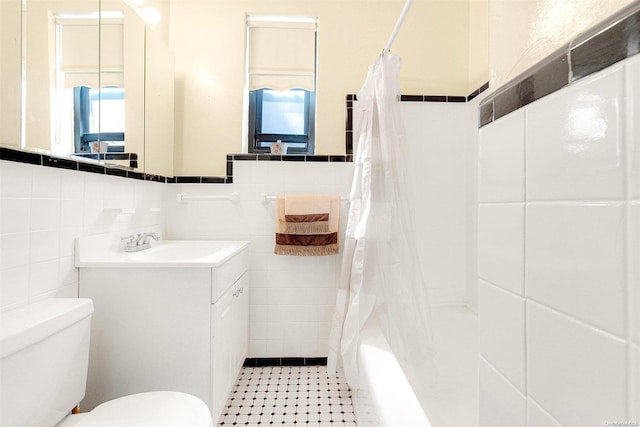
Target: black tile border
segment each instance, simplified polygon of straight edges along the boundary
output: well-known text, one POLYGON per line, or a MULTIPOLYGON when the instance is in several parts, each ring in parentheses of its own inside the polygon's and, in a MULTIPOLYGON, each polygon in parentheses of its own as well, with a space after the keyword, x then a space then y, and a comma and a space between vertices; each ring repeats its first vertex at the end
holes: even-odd
POLYGON ((238 161, 263 161, 286 162, 338 163, 353 162, 353 155, 284 155, 233 153, 227 155, 226 176, 182 176, 166 177, 161 175, 147 174, 112 165, 103 165, 82 160, 73 160, 63 156, 59 157, 51 155, 17 149, 4 146, 0 146, 0 160, 4 160, 41 166, 53 167, 112 176, 163 183, 174 184, 233 184, 233 162, 238 161))
POLYGON ((640 53, 640 0, 638 0, 576 37, 566 45, 546 57, 515 78, 499 88, 480 103, 478 114, 478 127, 480 128, 531 103, 623 60, 640 53))
MULTIPOLYGON (((489 83, 487 82, 480 87, 466 96, 438 95, 400 95, 400 102, 431 102, 454 103, 465 103, 470 101, 489 88, 489 83)), ((345 97, 345 119, 346 123, 345 136, 345 152, 349 161, 353 161, 352 157, 353 153, 353 101, 357 101, 357 94, 347 94, 345 97)))
POLYGON ((246 358, 243 365, 245 367, 264 367, 287 366, 327 366, 327 357, 275 357, 273 358, 246 358))

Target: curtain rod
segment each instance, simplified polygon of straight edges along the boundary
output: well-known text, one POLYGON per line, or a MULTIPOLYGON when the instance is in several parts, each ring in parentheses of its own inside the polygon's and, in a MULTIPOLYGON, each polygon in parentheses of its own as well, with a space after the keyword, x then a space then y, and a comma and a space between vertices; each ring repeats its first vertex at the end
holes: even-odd
POLYGON ((407 0, 396 23, 384 49, 383 54, 390 52, 391 46, 400 29, 413 2, 413 0, 407 0))

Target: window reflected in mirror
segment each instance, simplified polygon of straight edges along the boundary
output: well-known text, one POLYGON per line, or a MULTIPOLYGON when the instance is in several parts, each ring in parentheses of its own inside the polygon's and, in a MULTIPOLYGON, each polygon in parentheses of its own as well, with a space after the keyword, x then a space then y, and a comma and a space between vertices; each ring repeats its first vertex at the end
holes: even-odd
POLYGON ((123 13, 118 11, 112 12, 103 11, 100 18, 84 14, 61 14, 54 16, 55 30, 55 75, 54 108, 51 115, 53 132, 52 151, 56 154, 85 154, 125 152, 125 111, 123 49, 123 13))

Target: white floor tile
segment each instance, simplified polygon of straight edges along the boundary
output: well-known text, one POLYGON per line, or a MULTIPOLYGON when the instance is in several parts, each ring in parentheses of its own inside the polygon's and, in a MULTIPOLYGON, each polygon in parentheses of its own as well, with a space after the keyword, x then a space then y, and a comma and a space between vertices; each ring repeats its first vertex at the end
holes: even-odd
POLYGON ((315 426, 329 425, 338 426, 355 425, 355 418, 351 398, 351 392, 343 376, 328 376, 324 366, 307 366, 305 367, 287 367, 243 368, 239 378, 233 389, 233 393, 219 421, 219 426, 238 424, 251 425, 296 425, 315 426))

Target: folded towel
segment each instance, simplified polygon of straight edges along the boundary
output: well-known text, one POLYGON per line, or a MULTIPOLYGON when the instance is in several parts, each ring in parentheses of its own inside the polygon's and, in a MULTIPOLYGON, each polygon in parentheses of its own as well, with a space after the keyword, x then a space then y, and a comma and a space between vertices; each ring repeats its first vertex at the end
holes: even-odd
POLYGON ((276 240, 275 253, 282 255, 291 255, 312 256, 337 254, 339 250, 338 238, 340 203, 340 196, 318 195, 289 195, 276 197, 276 240))

